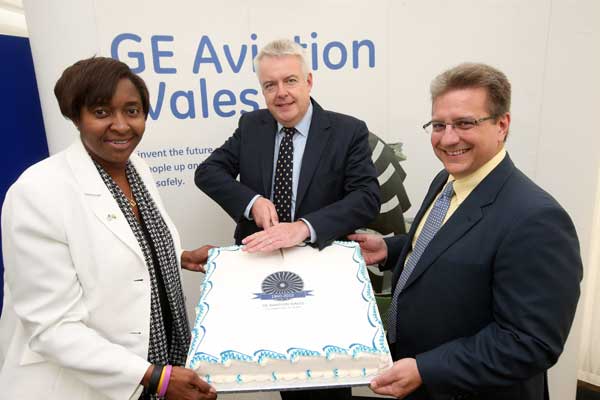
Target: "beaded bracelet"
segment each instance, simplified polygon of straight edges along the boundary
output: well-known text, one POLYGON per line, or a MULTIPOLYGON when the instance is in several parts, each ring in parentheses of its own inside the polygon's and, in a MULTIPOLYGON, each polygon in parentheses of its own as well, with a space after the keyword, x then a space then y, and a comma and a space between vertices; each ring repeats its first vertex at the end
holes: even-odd
POLYGON ((150 377, 147 389, 148 393, 156 393, 157 391, 158 386, 160 377, 164 368, 164 367, 158 365, 154 365, 154 367, 150 377))
POLYGON ((159 397, 164 397, 166 394, 169 383, 172 370, 172 365, 167 365, 165 368, 164 379, 162 379, 159 386, 160 388, 158 394, 159 397))

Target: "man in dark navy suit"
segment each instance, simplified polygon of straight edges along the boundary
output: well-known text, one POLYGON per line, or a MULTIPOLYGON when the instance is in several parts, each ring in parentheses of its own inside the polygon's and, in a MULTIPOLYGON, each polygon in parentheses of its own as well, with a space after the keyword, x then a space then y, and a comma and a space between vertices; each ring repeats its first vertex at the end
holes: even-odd
POLYGON ((429 134, 434 152, 445 168, 435 177, 407 235, 383 239, 374 235, 350 235, 351 239, 358 241, 368 264, 383 263, 383 268, 393 269, 393 291, 388 336, 395 361, 394 366, 370 382, 373 392, 409 399, 470 399, 537 400, 548 399, 547 370, 557 361, 569 333, 579 296, 582 271, 578 240, 572 221, 556 200, 517 169, 504 148, 510 124, 510 83, 502 72, 483 64, 462 64, 439 75, 432 83, 432 120, 423 126, 429 134))
MULTIPOLYGON (((291 40, 277 40, 266 45, 256 57, 255 66, 267 108, 243 114, 233 135, 196 169, 195 184, 222 207, 236 222, 235 241, 245 244, 244 250, 251 252, 267 252, 308 242, 321 249, 332 242, 368 225, 379 213, 380 205, 379 187, 368 141, 368 130, 364 122, 352 117, 325 110, 310 97, 313 81, 303 54, 303 48, 291 40)), ((350 399, 350 389, 281 392, 284 399, 350 399)))
POLYGON ((291 40, 277 40, 262 48, 255 61, 257 74, 268 109, 263 109, 243 114, 233 135, 196 169, 195 184, 222 207, 237 223, 235 241, 245 243, 247 251, 270 251, 308 241, 321 248, 371 222, 378 214, 380 205, 379 188, 368 142, 368 130, 364 122, 349 116, 324 110, 310 96, 313 81, 300 46, 291 40), (291 176, 291 194, 276 205, 276 193, 287 191, 277 186, 278 171, 291 176), (279 171, 280 155, 285 150, 293 160, 288 171, 279 171), (284 130, 291 132, 287 147, 284 130), (280 216, 276 207, 289 210, 280 216))

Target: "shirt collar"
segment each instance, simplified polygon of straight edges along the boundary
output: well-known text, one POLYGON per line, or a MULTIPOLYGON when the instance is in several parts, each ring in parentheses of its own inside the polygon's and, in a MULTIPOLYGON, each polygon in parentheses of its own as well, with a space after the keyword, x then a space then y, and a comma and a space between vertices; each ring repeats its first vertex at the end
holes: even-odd
POLYGON ((466 199, 479 183, 483 181, 487 175, 499 165, 506 155, 506 151, 503 147, 498 153, 476 171, 465 177, 457 179, 450 175, 448 181, 454 180, 453 188, 459 204, 466 199))
MULTIPOLYGON (((305 114, 301 120, 295 126, 295 128, 299 134, 306 137, 308 134, 311 122, 313 110, 312 102, 309 102, 309 106, 305 114)), ((283 126, 281 123, 277 122, 277 126, 278 128, 276 132, 281 133, 283 126)))

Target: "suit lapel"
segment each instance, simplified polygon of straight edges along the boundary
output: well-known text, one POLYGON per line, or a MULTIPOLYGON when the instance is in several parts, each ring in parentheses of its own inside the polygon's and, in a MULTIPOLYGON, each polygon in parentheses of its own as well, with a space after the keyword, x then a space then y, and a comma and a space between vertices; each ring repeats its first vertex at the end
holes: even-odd
POLYGON ((322 108, 315 101, 311 99, 313 106, 313 112, 309 132, 302 160, 302 164, 299 179, 296 200, 295 211, 297 215, 300 206, 319 163, 322 154, 329 140, 331 133, 330 126, 330 122, 322 108))
POLYGON ((261 173, 265 197, 270 198, 272 187, 272 178, 274 173, 273 169, 275 145, 275 136, 277 132, 277 122, 268 111, 265 113, 260 125, 256 134, 258 153, 261 165, 261 173))
POLYGON ((482 218, 481 206, 476 204, 467 204, 467 199, 453 214, 440 229, 431 241, 422 255, 409 278, 403 290, 409 286, 438 259, 440 255, 454 243, 457 241, 482 218))
POLYGON ((408 254, 412 247, 412 242, 414 238, 416 230, 425 213, 435 198, 438 192, 440 192, 446 181, 447 181, 448 175, 444 170, 435 177, 423 202, 412 223, 408 233, 408 239, 400 255, 399 261, 393 272, 394 278, 393 276, 394 287, 403 269, 408 254))
POLYGON ((105 226, 126 245, 139 256, 145 264, 145 260, 138 242, 121 210, 106 186, 92 161, 81 143, 78 139, 67 151, 67 160, 72 172, 82 191, 85 201, 98 219, 105 226))
MULTIPOLYGON (((405 290, 423 274, 448 248, 462 237, 483 218, 483 208, 494 202, 503 185, 514 169, 514 165, 507 154, 504 159, 471 193, 440 229, 431 241, 415 267, 403 290, 405 290)), ((443 173, 435 183, 427 196, 427 200, 419 213, 419 219, 414 221, 417 226, 424 213, 444 184, 447 179, 447 173, 443 173)), ((412 233, 410 240, 414 235, 415 226, 410 228, 412 233)), ((410 245, 405 248, 406 253, 410 247, 410 245)), ((405 260, 405 256, 400 259, 405 260)))

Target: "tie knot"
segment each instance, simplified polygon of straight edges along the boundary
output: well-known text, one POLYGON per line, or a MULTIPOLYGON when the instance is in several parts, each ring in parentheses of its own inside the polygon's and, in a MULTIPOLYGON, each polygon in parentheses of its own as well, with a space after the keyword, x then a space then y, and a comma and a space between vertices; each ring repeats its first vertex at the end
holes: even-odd
POLYGON ((296 130, 294 127, 288 128, 290 127, 283 127, 283 129, 282 129, 285 136, 293 136, 295 134, 296 130))
POLYGON ((443 189, 441 195, 447 198, 451 198, 452 197, 454 193, 453 186, 453 181, 449 181, 443 189))

